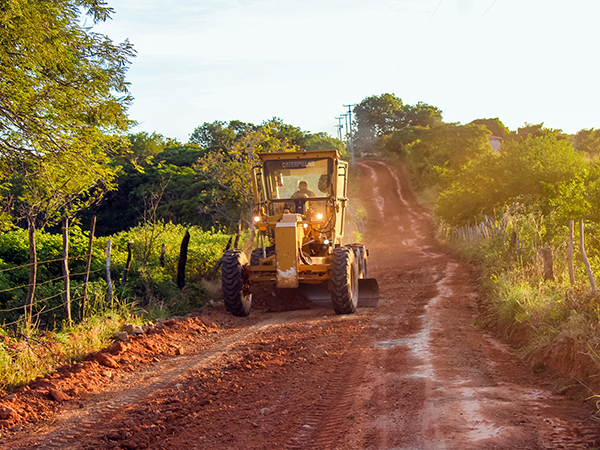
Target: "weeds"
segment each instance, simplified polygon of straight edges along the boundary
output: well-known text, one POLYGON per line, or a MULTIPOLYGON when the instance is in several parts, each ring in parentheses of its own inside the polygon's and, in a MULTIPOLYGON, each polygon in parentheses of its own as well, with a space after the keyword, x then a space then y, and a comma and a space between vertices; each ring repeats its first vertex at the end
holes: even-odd
MULTIPOLYGON (((97 270, 87 288, 85 318, 78 313, 74 315, 78 323, 67 323, 62 319, 61 297, 55 295, 62 287, 62 282, 44 284, 35 291, 42 295, 32 324, 19 319, 22 308, 17 308, 13 314, 3 316, 4 322, 16 322, 8 328, 0 326, 0 390, 11 390, 52 371, 59 365, 76 361, 109 345, 113 334, 126 322, 141 324, 155 319, 183 315, 207 303, 212 293, 207 293, 206 281, 217 274, 214 269, 230 237, 218 231, 206 232, 199 229, 159 222, 153 225, 157 228, 152 247, 146 241, 143 226, 113 236, 97 238, 94 245, 93 269, 97 270), (186 229, 191 233, 186 269, 186 285, 180 290, 175 283, 181 242, 186 229), (113 239, 111 275, 114 282, 114 295, 111 302, 107 301, 107 282, 102 278, 105 248, 109 239, 113 239), (133 262, 125 285, 121 286, 120 277, 127 258, 127 241, 132 241, 133 262), (161 251, 163 244, 165 249, 164 258, 161 262, 161 251)), ((12 249, 26 248, 26 235, 17 233, 10 235, 6 233, 0 241, 0 256, 17 254, 12 249)), ((82 282, 75 279, 71 283, 72 311, 81 312, 82 282)), ((43 250, 53 257, 62 242, 45 235, 43 250)), ((23 298, 13 295, 0 298, 0 307, 23 305, 23 298)), ((86 242, 80 230, 74 230, 76 248, 81 250, 86 242)), ((1 268, 21 265, 20 260, 12 258, 9 265, 0 258, 1 268)), ((0 281, 0 287, 9 287, 19 280, 14 281, 5 276, 0 281)), ((28 254, 22 250, 19 258, 27 262, 28 254)), ((27 274, 21 270, 18 274, 23 279, 27 274)), ((48 277, 57 276, 49 272, 48 277)), ((45 279, 41 276, 40 283, 45 279)))

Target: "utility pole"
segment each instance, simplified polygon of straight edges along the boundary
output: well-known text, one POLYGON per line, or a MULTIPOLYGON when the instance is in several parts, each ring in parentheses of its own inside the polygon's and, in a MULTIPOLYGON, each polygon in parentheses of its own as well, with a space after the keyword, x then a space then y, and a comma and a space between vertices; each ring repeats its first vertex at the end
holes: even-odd
POLYGON ((334 117, 338 120, 338 125, 336 125, 336 127, 338 130, 338 138, 341 142, 342 140, 342 134, 343 124, 340 122, 342 121, 344 117, 342 116, 338 117, 334 117))
POLYGON ((348 107, 349 125, 349 145, 351 156, 351 164, 354 165, 354 154, 353 141, 352 120, 352 107, 357 105, 355 104, 350 104, 348 105, 343 105, 344 107, 348 107))

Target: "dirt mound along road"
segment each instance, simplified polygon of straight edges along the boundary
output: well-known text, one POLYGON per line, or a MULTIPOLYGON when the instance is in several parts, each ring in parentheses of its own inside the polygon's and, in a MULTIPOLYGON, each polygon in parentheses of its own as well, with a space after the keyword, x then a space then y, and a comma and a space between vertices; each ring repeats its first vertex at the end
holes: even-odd
POLYGON ((430 218, 416 205, 399 170, 375 161, 357 162, 362 171, 362 202, 368 207, 367 246, 371 251, 369 272, 380 281, 381 303, 377 309, 360 309, 356 315, 336 316, 329 308, 271 312, 255 309, 248 318, 234 318, 218 308, 202 316, 167 323, 121 347, 105 352, 117 363, 111 368, 97 362, 98 358, 68 368, 0 400, 15 413, 6 421, 0 446, 9 449, 177 449, 181 448, 252 449, 572 449, 592 448, 600 443, 600 430, 578 398, 557 394, 548 374, 536 375, 515 356, 509 347, 473 325, 480 310, 477 273, 472 267, 448 255, 436 246, 428 229, 430 218), (68 398, 53 398, 50 389, 67 394, 68 398))

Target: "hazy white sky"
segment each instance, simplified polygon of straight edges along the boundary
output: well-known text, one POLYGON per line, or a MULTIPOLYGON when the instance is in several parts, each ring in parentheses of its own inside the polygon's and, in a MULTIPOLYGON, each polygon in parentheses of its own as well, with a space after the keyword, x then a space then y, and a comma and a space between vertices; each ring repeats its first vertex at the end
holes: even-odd
POLYGON ((368 96, 392 92, 410 105, 421 101, 441 108, 445 122, 469 123, 473 119, 499 117, 511 131, 529 121, 572 133, 584 128, 600 127, 598 108, 600 101, 599 76, 600 0, 297 0, 107 0, 115 10, 112 21, 93 28, 119 42, 129 38, 137 52, 128 74, 134 102, 129 115, 140 123, 133 131, 153 131, 186 142, 194 129, 205 122, 237 120, 256 123, 275 117, 309 132, 324 131, 336 137, 337 116, 348 110, 342 105, 358 103, 368 96))

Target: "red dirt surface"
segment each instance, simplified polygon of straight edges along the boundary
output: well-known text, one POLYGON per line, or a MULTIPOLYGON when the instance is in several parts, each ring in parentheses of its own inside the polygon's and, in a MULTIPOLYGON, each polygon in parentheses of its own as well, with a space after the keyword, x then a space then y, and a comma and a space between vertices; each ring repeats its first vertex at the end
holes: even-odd
MULTIPOLYGON (((367 246, 370 250, 369 276, 378 278, 381 294, 380 307, 345 316, 336 316, 331 309, 291 309, 269 306, 267 301, 258 302, 248 318, 234 318, 218 306, 193 317, 165 322, 124 344, 117 344, 84 362, 66 367, 0 400, 1 449, 369 449, 582 449, 600 446, 600 428, 576 390, 560 390, 563 384, 548 371, 519 360, 509 345, 475 324, 485 308, 479 297, 477 269, 438 248, 429 229, 430 216, 417 206, 409 191, 401 171, 377 161, 361 161, 361 200, 368 210, 367 246)), ((306 308, 308 304, 294 300, 296 308, 306 308)))

